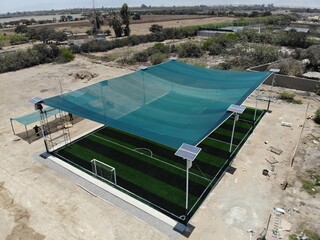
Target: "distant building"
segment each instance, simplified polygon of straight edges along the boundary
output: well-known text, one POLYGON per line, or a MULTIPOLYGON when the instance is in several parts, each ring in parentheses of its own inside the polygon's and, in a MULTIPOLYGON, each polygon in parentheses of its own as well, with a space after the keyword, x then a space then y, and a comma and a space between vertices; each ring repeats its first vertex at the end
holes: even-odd
POLYGON ((105 34, 96 34, 95 38, 97 41, 101 41, 105 42, 106 40, 105 34))
POLYGON ((74 45, 81 46, 81 44, 82 44, 91 40, 92 40, 92 36, 91 38, 88 34, 84 33, 80 33, 78 34, 68 34, 67 37, 67 44, 70 45, 74 45))
POLYGON ((309 33, 310 31, 310 29, 309 28, 297 27, 287 27, 283 30, 286 32, 290 32, 288 31, 294 30, 300 33, 309 33))
POLYGON ((243 26, 231 26, 227 27, 220 28, 218 29, 224 31, 235 32, 241 31, 245 28, 243 26))
POLYGON ((197 32, 197 36, 204 37, 212 37, 216 35, 216 34, 225 33, 229 33, 241 31, 245 28, 242 26, 228 26, 230 27, 216 28, 218 29, 206 30, 201 30, 197 32))
POLYGON ((320 21, 320 16, 311 16, 313 17, 308 17, 308 19, 309 21, 318 22, 320 21))

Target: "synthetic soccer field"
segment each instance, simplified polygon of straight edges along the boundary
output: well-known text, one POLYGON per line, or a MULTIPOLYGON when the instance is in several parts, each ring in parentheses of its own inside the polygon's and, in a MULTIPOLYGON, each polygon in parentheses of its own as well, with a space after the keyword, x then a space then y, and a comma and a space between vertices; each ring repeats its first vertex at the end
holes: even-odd
MULTIPOLYGON (((176 150, 122 131, 114 129, 110 127, 103 127, 73 142, 62 148, 55 151, 54 155, 85 171, 93 175, 92 170, 91 160, 96 159, 116 169, 116 174, 117 184, 109 183, 120 190, 125 192, 173 218, 177 220, 182 221, 191 217, 203 201, 212 188, 217 182, 237 152, 251 133, 254 127, 252 123, 254 113, 253 109, 247 108, 236 123, 231 154, 229 152, 230 142, 233 124, 233 118, 229 119, 225 122, 214 132, 207 137, 199 146, 202 150, 194 162, 189 173, 189 198, 188 211, 185 206, 186 190, 186 161, 174 155, 176 150)), ((258 109, 257 114, 258 121, 263 116, 264 112, 258 109)))

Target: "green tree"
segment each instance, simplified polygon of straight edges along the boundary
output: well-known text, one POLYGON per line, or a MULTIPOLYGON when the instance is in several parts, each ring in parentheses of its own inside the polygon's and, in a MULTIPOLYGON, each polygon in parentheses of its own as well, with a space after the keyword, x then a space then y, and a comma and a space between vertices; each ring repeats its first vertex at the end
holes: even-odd
POLYGON ((11 34, 10 44, 15 45, 26 43, 28 40, 26 36, 24 35, 26 34, 13 34, 12 36, 11 34))
POLYGON ((156 53, 155 53, 150 56, 150 60, 153 65, 159 64, 163 62, 166 58, 166 55, 162 53, 158 52, 156 53))
POLYGON ((152 31, 152 33, 161 32, 163 30, 163 26, 156 24, 152 24, 149 29, 151 33, 152 31))
POLYGON ((64 63, 69 62, 73 60, 74 60, 75 56, 73 54, 70 50, 70 49, 64 47, 59 50, 59 56, 54 60, 59 63, 64 63))
POLYGON ((55 36, 56 32, 53 28, 48 27, 44 27, 44 28, 38 30, 37 33, 37 39, 43 42, 44 43, 48 43, 48 41, 49 41, 53 39, 54 39, 54 34, 55 36))
POLYGON ((123 33, 122 24, 121 20, 118 14, 114 12, 113 11, 109 20, 109 26, 113 28, 116 37, 121 37, 122 33, 123 33))
POLYGON ((314 120, 317 124, 320 124, 320 107, 316 112, 314 120))
POLYGON ((20 25, 15 28, 15 33, 27 33, 29 29, 28 28, 26 25, 20 25))
POLYGON ((147 55, 149 54, 145 51, 141 52, 138 52, 133 55, 133 60, 137 62, 147 62, 148 60, 149 55, 147 55))
POLYGON ((67 36, 66 33, 65 33, 61 31, 58 31, 53 34, 53 39, 56 40, 57 44, 59 42, 65 41, 67 40, 67 36))
POLYGON ((93 33, 97 33, 101 28, 102 24, 103 26, 104 20, 104 19, 101 13, 102 12, 98 12, 94 10, 94 11, 89 14, 89 20, 92 26, 92 31, 93 33))
POLYGON ((26 36, 30 39, 37 39, 37 33, 38 31, 34 28, 28 28, 28 33, 27 31, 26 36))
POLYGON ((179 57, 191 57, 198 58, 202 56, 203 54, 203 52, 200 46, 197 44, 193 42, 187 42, 179 45, 178 49, 178 53, 179 57))
POLYGON ((294 58, 282 58, 284 59, 280 59, 277 63, 270 64, 269 68, 276 68, 281 69, 281 71, 280 73, 292 76, 295 76, 300 77, 304 73, 305 67, 303 63, 301 61, 293 59, 294 58))
POLYGON ((313 69, 314 67, 314 70, 318 70, 320 66, 320 45, 313 45, 308 48, 301 51, 300 58, 303 59, 308 59, 310 60, 310 64, 313 69))
POLYGON ((63 16, 60 16, 60 22, 64 22, 68 21, 67 17, 65 15, 61 15, 63 16))
POLYGON ((124 34, 125 36, 129 36, 130 35, 130 31, 131 31, 129 26, 130 24, 130 14, 128 6, 125 2, 122 6, 121 10, 120 11, 120 15, 122 19, 122 23, 125 25, 123 29, 124 34))
POLYGON ((248 52, 248 56, 252 59, 253 64, 260 65, 258 64, 263 64, 275 61, 277 60, 279 56, 278 50, 279 49, 271 45, 262 45, 258 44, 260 45, 253 46, 253 50, 248 52))

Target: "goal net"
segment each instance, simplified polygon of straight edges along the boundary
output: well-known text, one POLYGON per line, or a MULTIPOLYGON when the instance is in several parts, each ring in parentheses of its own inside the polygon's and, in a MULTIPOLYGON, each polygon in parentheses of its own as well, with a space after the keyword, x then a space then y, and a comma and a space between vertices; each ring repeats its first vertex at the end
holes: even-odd
POLYGON ((98 160, 94 159, 92 160, 91 161, 92 167, 92 171, 95 175, 97 177, 112 183, 117 184, 116 177, 116 172, 115 168, 98 160))

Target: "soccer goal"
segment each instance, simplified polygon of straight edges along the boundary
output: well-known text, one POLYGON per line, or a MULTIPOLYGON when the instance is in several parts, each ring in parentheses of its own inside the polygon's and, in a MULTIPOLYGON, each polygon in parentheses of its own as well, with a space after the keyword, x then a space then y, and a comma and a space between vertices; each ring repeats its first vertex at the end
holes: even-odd
POLYGON ((108 181, 117 185, 116 175, 116 171, 115 168, 96 159, 92 159, 91 161, 92 167, 92 171, 95 175, 95 176, 103 179, 104 180, 108 181))

